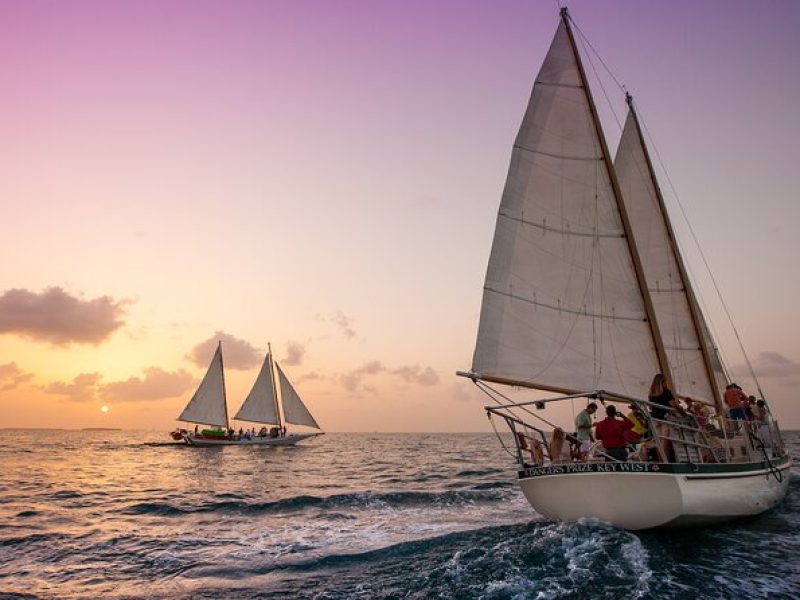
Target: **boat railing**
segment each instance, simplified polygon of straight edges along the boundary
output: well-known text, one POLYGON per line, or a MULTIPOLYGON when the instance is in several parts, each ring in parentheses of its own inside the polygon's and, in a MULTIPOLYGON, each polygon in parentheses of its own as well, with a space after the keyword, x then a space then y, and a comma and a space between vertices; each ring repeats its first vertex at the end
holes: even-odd
POLYGON ((604 452, 600 444, 596 443, 587 456, 576 450, 580 443, 575 433, 564 430, 564 442, 571 450, 568 457, 561 448, 553 448, 550 442, 557 426, 538 412, 550 403, 583 398, 604 404, 615 403, 628 405, 644 429, 644 433, 628 447, 635 449, 627 458, 627 462, 645 462, 649 461, 687 463, 756 462, 783 455, 785 451, 777 423, 770 419, 765 422, 735 420, 678 409, 602 390, 522 402, 511 402, 485 407, 488 417, 501 417, 512 433, 515 449, 507 448, 521 466, 556 464, 568 461, 619 461, 604 452), (653 416, 653 409, 659 417, 653 416))

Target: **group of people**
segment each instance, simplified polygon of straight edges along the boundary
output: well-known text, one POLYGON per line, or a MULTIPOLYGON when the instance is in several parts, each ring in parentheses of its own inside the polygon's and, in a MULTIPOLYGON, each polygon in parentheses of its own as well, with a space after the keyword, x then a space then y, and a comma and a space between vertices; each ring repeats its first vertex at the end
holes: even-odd
MULTIPOLYGON (((665 376, 660 373, 653 378, 648 395, 650 419, 642 413, 642 409, 636 404, 630 404, 628 413, 623 416, 612 403, 605 407, 606 418, 598 421, 592 420, 599 407, 593 400, 575 418, 575 434, 565 434, 560 428, 556 428, 550 440, 549 455, 554 461, 575 460, 585 460, 596 441, 600 443, 607 460, 626 461, 629 451, 638 445, 639 460, 676 460, 670 439, 672 424, 693 419, 693 423, 704 429, 712 429, 708 407, 703 403, 688 397, 678 397, 669 387, 665 376), (665 455, 660 456, 649 428, 651 422, 665 455), (570 442, 566 451, 565 441, 570 442)), ((737 384, 732 383, 727 386, 724 397, 729 419, 735 421, 753 421, 754 428, 768 429, 768 414, 765 402, 745 395, 737 384)))
POLYGON ((749 396, 745 395, 740 386, 735 383, 729 383, 726 388, 723 399, 727 407, 728 415, 729 419, 735 421, 754 421, 760 424, 766 424, 768 420, 768 414, 764 400, 756 399, 753 395, 749 396))

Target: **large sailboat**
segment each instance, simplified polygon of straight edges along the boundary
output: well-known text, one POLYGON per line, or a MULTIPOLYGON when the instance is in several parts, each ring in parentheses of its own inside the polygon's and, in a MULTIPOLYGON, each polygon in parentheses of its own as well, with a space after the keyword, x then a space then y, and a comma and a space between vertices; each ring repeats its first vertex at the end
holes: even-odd
POLYGON ((272 360, 271 350, 267 353, 261 369, 251 390, 234 417, 235 420, 259 424, 262 428, 236 432, 232 427, 228 416, 221 346, 220 342, 207 371, 197 390, 179 417, 179 421, 197 424, 194 430, 178 429, 171 434, 174 439, 193 446, 254 445, 286 446, 295 444, 301 440, 321 435, 323 431, 286 433, 286 424, 300 425, 320 430, 318 424, 278 364, 272 360), (281 393, 279 397, 274 373, 277 373, 281 393), (201 430, 200 425, 208 426, 201 430))
POLYGON ((613 164, 566 9, 562 9, 560 23, 536 81, 516 140, 502 197, 484 287, 478 334, 471 371, 457 373, 470 379, 496 403, 485 408, 491 418, 503 420, 511 430, 521 489, 535 510, 548 519, 571 521, 590 516, 629 529, 707 524, 761 513, 776 505, 786 494, 791 462, 767 403, 762 403, 756 420, 731 420, 723 403, 724 391, 733 387, 687 273, 655 174, 632 98, 627 95, 628 115, 613 164), (577 448, 571 411, 591 404, 634 411, 643 435, 622 454, 596 443, 585 453, 577 448), (677 397, 691 400, 665 409, 647 400, 651 381, 658 372, 677 397), (511 396, 527 388, 556 394, 523 402, 511 396), (559 440, 564 432, 574 451, 563 451, 559 440))

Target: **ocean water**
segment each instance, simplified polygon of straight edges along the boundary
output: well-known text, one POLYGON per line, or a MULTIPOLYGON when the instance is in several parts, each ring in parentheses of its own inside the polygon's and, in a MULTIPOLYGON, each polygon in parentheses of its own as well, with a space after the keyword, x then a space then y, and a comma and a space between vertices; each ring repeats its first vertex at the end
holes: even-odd
MULTIPOLYGON (((515 483, 514 463, 492 434, 329 434, 293 448, 224 447, 192 448, 169 443, 166 433, 123 431, 0 431, 0 598, 381 598, 512 599, 535 598, 800 598, 800 477, 796 466, 785 502, 760 517, 709 528, 631 533, 594 521, 565 524, 546 522, 530 508, 515 483)), ((800 433, 786 434, 796 465, 800 456, 800 433)))

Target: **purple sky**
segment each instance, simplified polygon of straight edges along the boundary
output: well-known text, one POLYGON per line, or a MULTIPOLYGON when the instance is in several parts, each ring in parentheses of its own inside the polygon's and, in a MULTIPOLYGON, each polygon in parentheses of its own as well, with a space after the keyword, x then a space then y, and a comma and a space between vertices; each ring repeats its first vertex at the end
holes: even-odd
MULTIPOLYGON (((203 370, 185 357, 220 331, 261 352, 270 339, 276 348, 303 347, 302 359, 287 372, 329 429, 402 430, 485 429, 485 418, 469 385, 451 374, 470 365, 484 272, 511 147, 536 73, 559 21, 556 2, 305 1, 49 2, 0 0, 0 174, 0 255, 0 303, 10 289, 27 290, 45 307, 55 296, 48 288, 66 291, 65 308, 103 298, 121 324, 99 342, 52 346, 54 331, 27 334, 16 313, 0 316, 0 401, 9 404, 0 425, 29 425, 45 413, 74 426, 100 423, 101 386, 83 404, 53 392, 80 381, 108 385, 136 380, 146 384, 154 366, 181 382, 203 370)), ((800 294, 796 156, 800 156, 800 40, 800 2, 593 1, 569 2, 572 16, 619 79, 633 92, 751 354, 765 375, 762 383, 784 422, 800 427, 800 412, 791 402, 800 378, 796 299, 800 294)), ((144 402, 119 402, 102 420, 124 426, 169 427, 191 391, 186 388, 154 401, 153 383, 144 402)), ((613 152, 620 132, 599 88, 595 90, 613 152)), ((256 374, 247 370, 230 376, 234 409, 256 374)), ((697 277, 716 325, 725 324, 707 280, 697 277)), ((730 333, 718 333, 732 366, 742 364, 730 333)), ((622 94, 606 80, 619 119, 624 118, 622 94)), ((702 272, 696 252, 687 252, 694 272, 702 272)), ((686 227, 676 223, 683 243, 688 244, 686 227)))

